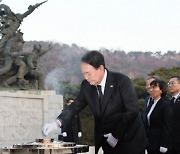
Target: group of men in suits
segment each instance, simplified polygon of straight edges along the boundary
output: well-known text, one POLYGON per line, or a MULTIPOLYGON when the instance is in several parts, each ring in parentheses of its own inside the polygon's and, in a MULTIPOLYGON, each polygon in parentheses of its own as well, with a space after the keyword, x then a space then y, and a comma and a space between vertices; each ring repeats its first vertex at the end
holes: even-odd
POLYGON ((156 146, 159 145, 159 150, 158 150, 157 154, 159 153, 176 154, 180 154, 180 101, 180 76, 176 75, 178 76, 174 76, 170 77, 168 84, 167 89, 172 96, 173 97, 169 99, 167 96, 162 96, 164 97, 159 100, 158 99, 158 103, 159 104, 154 107, 152 106, 153 98, 151 91, 152 93, 152 87, 150 86, 153 86, 155 82, 159 84, 162 82, 159 78, 155 76, 151 76, 147 78, 146 83, 146 88, 147 92, 149 95, 145 100, 145 106, 143 119, 149 141, 152 140, 154 141, 147 146, 148 152, 149 153, 156 154, 157 148, 156 146), (151 123, 147 123, 149 117, 151 123), (153 120, 154 115, 155 116, 156 116, 155 120, 153 120), (164 144, 167 147, 163 147, 164 144), (162 113, 165 111, 165 114, 162 113), (160 121, 157 120, 159 119, 160 121))

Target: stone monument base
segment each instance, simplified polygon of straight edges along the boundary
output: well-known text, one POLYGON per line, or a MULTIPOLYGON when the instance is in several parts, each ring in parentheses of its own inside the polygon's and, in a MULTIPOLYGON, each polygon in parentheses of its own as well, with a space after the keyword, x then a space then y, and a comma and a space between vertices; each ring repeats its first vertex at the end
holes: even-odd
MULTIPOLYGON (((33 141, 38 138, 45 138, 42 134, 42 128, 44 124, 44 123, 51 122, 59 115, 63 107, 63 96, 61 95, 57 95, 55 91, 50 91, 45 90, 41 91, 0 91, 0 147, 8 146, 12 146, 14 144, 29 142, 33 141)), ((59 135, 61 131, 60 129, 55 132, 49 134, 48 138, 54 138, 56 141, 58 138, 58 133, 59 135)))

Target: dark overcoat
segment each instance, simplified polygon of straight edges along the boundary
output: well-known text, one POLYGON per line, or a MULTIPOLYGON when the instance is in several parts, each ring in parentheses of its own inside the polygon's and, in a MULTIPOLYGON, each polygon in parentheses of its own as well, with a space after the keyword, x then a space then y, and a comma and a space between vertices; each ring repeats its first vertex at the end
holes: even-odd
POLYGON ((166 97, 161 97, 161 98, 157 103, 150 116, 150 125, 145 127, 147 128, 147 134, 149 143, 148 148, 149 150, 158 151, 159 151, 160 147, 165 147, 169 149, 171 148, 171 140, 172 116, 172 110, 170 106, 170 101, 167 101, 167 97, 165 96, 166 97))
POLYGON ((78 143, 79 139, 78 134, 78 132, 81 132, 81 126, 80 119, 79 115, 75 115, 68 123, 66 126, 67 127, 62 127, 62 133, 65 132, 67 133, 67 136, 65 137, 63 137, 63 141, 66 142, 73 142, 78 143))
POLYGON ((173 104, 171 101, 171 106, 173 111, 172 124, 172 144, 174 150, 175 148, 175 150, 180 152, 180 95, 173 104))

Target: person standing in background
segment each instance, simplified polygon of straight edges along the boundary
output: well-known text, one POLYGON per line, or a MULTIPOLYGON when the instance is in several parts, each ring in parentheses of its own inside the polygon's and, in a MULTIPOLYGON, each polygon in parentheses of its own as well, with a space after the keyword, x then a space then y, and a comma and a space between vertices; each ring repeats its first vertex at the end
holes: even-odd
MULTIPOLYGON (((73 142, 78 143, 80 137, 82 137, 81 124, 79 115, 75 115, 75 116, 71 118, 71 119, 68 123, 66 127, 62 127, 61 131, 62 133, 63 138, 62 138, 64 142, 73 142)), ((67 101, 65 108, 66 107, 70 105, 74 102, 74 99, 73 98, 69 98, 67 101)))
POLYGON ((155 76, 149 76, 148 78, 147 76, 146 82, 146 86, 145 87, 148 95, 145 99, 144 104, 144 108, 143 121, 146 122, 146 118, 148 110, 148 106, 151 105, 148 103, 150 103, 152 99, 149 93, 150 93, 150 83, 155 80, 159 80, 159 77, 155 76))
POLYGON ((172 95, 171 102, 171 104, 170 102, 173 111, 172 124, 172 149, 171 154, 180 154, 180 76, 173 76, 171 77, 170 78, 168 84, 168 90, 171 95, 172 95))
POLYGON ((169 150, 171 147, 171 138, 170 140, 171 132, 172 112, 171 108, 170 107, 170 100, 168 100, 166 95, 167 91, 167 86, 165 82, 161 80, 155 80, 150 83, 150 95, 152 99, 150 103, 152 105, 151 106, 148 111, 146 118, 146 121, 145 126, 148 138, 149 143, 147 148, 148 154, 159 154, 164 153, 169 154, 169 150))

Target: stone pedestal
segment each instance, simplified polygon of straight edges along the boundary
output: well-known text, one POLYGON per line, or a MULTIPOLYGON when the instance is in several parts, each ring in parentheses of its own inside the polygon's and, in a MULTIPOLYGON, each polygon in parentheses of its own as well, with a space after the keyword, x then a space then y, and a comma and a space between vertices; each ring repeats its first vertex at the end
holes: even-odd
MULTIPOLYGON (((55 91, 49 91, 43 90, 45 91, 0 91, 0 147, 8 146, 12 146, 14 144, 29 142, 33 141, 38 138, 44 138, 42 134, 42 128, 44 124, 44 123, 51 122, 59 115, 63 107, 63 96, 59 95, 56 94, 55 91)), ((49 138, 54 138, 56 141, 58 138, 58 133, 59 135, 61 131, 60 129, 55 132, 51 133, 48 137, 49 138)))

